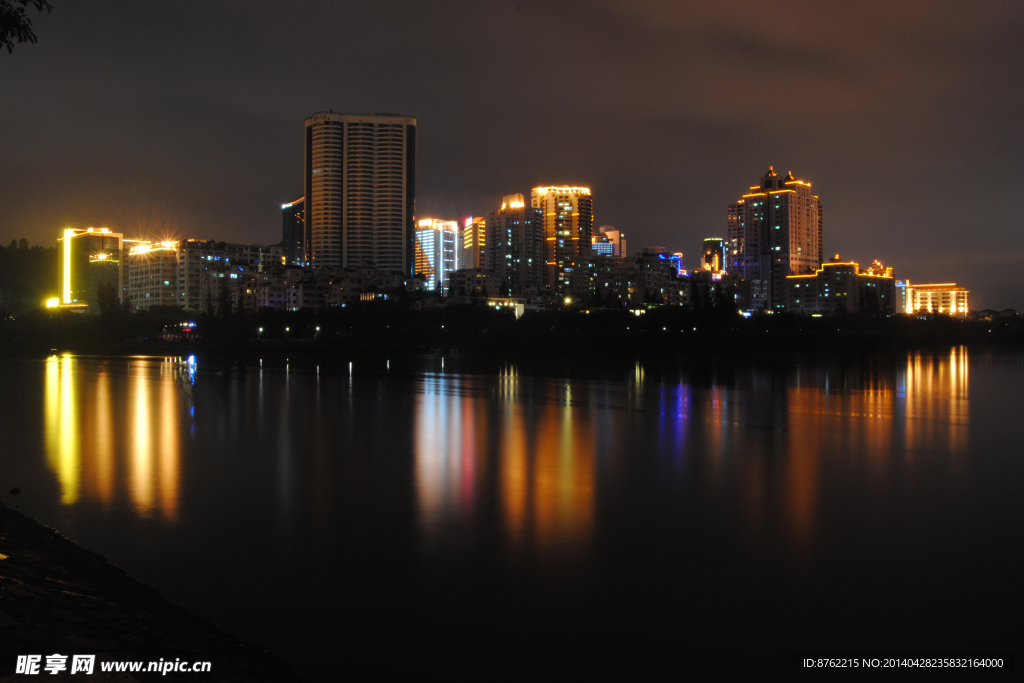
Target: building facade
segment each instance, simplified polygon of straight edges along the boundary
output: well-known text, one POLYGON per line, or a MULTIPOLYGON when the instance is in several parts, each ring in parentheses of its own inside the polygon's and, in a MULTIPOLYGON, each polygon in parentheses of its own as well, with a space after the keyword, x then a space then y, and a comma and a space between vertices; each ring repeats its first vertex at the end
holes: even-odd
POLYGON ((706 238, 703 242, 703 247, 701 261, 701 267, 705 270, 709 270, 713 272, 721 272, 725 270, 726 244, 722 238, 706 238))
POLYGON ((969 315, 969 290, 952 283, 912 285, 908 279, 903 284, 903 294, 902 298, 904 306, 903 312, 909 315, 920 314, 938 314, 962 317, 969 315))
POLYGON ((529 288, 540 288, 544 285, 545 261, 545 245, 543 219, 540 209, 526 206, 524 195, 517 193, 503 196, 501 208, 489 215, 487 225, 487 242, 485 266, 510 294, 518 295, 529 288))
POLYGON ((453 272, 462 268, 463 252, 463 236, 456 221, 444 221, 429 218, 420 220, 415 235, 415 274, 423 277, 426 283, 426 288, 430 291, 444 292, 448 287, 448 282, 453 272))
POLYGON ((746 200, 740 199, 737 203, 731 204, 727 207, 727 254, 725 266, 726 271, 742 277, 744 272, 744 255, 745 247, 744 240, 745 230, 744 215, 746 200))
POLYGON ((416 118, 386 114, 338 114, 330 112, 316 114, 305 121, 304 208, 306 232, 305 259, 312 267, 356 267, 370 261, 378 268, 411 274, 414 266, 416 125, 416 118))
POLYGON ((599 226, 597 233, 593 235, 592 240, 593 247, 598 254, 620 257, 628 256, 628 252, 625 235, 621 231, 610 225, 599 226))
POLYGON ((484 268, 486 260, 486 243, 487 221, 484 217, 471 217, 466 220, 463 232, 463 247, 464 251, 463 262, 465 268, 484 268))
POLYGON ((305 225, 304 196, 282 205, 283 222, 282 243, 283 254, 288 264, 301 265, 305 264, 305 225))
POLYGON ((592 244, 593 212, 593 201, 590 189, 585 187, 562 187, 553 186, 533 188, 531 194, 531 207, 541 211, 545 243, 545 263, 546 271, 545 284, 555 291, 566 292, 572 289, 574 266, 583 249, 589 250, 592 244))
POLYGON ((870 315, 893 316, 897 311, 897 291, 891 268, 887 268, 876 261, 868 269, 861 271, 857 262, 843 262, 838 255, 831 261, 826 263, 812 274, 790 275, 786 277, 786 300, 779 310, 814 315, 835 315, 851 313, 861 313, 870 315))
POLYGON ((58 239, 58 252, 60 256, 60 305, 72 307, 84 307, 88 313, 98 313, 101 295, 106 287, 119 303, 123 298, 123 235, 104 228, 93 228, 83 229, 65 228, 58 239))
POLYGON ((249 281, 254 275, 284 263, 283 249, 280 245, 238 244, 195 239, 157 243, 133 240, 127 255, 128 302, 131 310, 144 310, 161 305, 173 305, 192 313, 204 313, 212 310, 223 288, 217 280, 249 281))
POLYGON ((747 194, 727 209, 731 266, 741 268, 743 279, 763 281, 766 296, 754 306, 780 311, 786 304, 787 286, 785 278, 790 275, 814 273, 823 263, 823 210, 819 197, 811 193, 811 183, 795 179, 791 172, 781 180, 771 166, 757 186, 752 186, 747 194))

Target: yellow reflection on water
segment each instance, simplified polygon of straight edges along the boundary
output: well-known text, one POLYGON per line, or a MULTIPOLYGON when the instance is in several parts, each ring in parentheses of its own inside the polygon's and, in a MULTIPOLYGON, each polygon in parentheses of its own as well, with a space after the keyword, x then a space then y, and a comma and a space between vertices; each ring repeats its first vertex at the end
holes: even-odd
POLYGON ((161 512, 166 519, 172 520, 176 517, 180 471, 180 461, 179 424, 180 414, 178 407, 179 399, 178 386, 170 381, 164 380, 160 383, 161 403, 159 413, 161 417, 161 428, 159 437, 160 457, 159 471, 158 475, 161 512))
POLYGON ((966 448, 969 416, 968 392, 969 382, 967 347, 953 347, 947 357, 918 353, 908 356, 906 372, 906 444, 909 451, 933 448, 947 442, 955 453, 966 448), (935 424, 942 424, 946 427, 941 431, 933 429, 935 424))
POLYGON ((131 381, 131 388, 133 396, 132 407, 128 424, 132 430, 132 448, 130 460, 130 487, 132 499, 137 509, 148 513, 153 505, 152 454, 151 446, 153 437, 150 426, 149 378, 144 375, 144 369, 136 366, 131 381))
POLYGON ((80 476, 79 453, 79 432, 76 405, 74 369, 72 359, 66 355, 62 357, 51 356, 46 363, 46 378, 45 415, 47 460, 60 485, 62 503, 68 505, 75 503, 79 496, 80 476))
MULTIPOLYGON (((48 357, 45 364, 44 423, 47 464, 57 479, 63 504, 71 505, 84 500, 109 505, 120 496, 127 495, 137 512, 146 516, 156 510, 169 522, 176 517, 179 499, 183 386, 176 373, 164 373, 157 359, 132 359, 128 361, 106 361, 97 365, 85 364, 70 355, 48 357), (128 374, 112 371, 111 365, 127 362, 128 374)), ((163 364, 178 362, 167 358, 163 364)))

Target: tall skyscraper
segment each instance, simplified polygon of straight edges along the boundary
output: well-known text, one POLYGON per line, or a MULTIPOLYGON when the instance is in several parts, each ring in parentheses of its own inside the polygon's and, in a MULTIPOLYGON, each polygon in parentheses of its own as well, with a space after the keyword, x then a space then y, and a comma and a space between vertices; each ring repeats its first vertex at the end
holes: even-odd
POLYGON ((293 265, 305 265, 305 243, 304 196, 292 201, 282 205, 283 221, 282 244, 283 252, 288 264, 293 265))
POLYGON ((313 267, 358 267, 363 261, 372 261, 378 269, 412 273, 414 263, 416 118, 386 114, 339 114, 328 112, 314 115, 305 121, 305 259, 313 267))
POLYGON ((811 183, 795 179, 791 173, 781 180, 770 166, 767 173, 737 202, 728 207, 729 251, 728 267, 741 267, 743 279, 761 282, 759 290, 764 293, 754 305, 782 311, 786 304, 786 277, 795 274, 813 273, 821 266, 823 259, 823 210, 819 198, 811 193, 811 183), (738 262, 742 253, 742 265, 738 262))
POLYGON ((511 294, 521 294, 525 288, 540 287, 544 284, 545 258, 545 243, 541 209, 526 207, 524 195, 517 193, 503 196, 501 209, 489 215, 487 227, 485 267, 494 271, 495 276, 511 294))
POLYGON ((541 211, 546 245, 545 253, 546 263, 546 284, 558 291, 571 290, 573 269, 580 256, 581 249, 590 249, 592 243, 593 209, 591 189, 583 187, 536 187, 531 191, 531 207, 541 211))
POLYGON ((429 218, 420 220, 415 235, 415 256, 414 273, 424 276, 427 289, 444 293, 447 289, 451 273, 463 267, 463 236, 456 221, 443 221, 429 218))
POLYGON ((463 268, 485 268, 486 252, 486 240, 487 220, 483 217, 469 217, 466 222, 463 232, 463 247, 464 251, 463 268))
POLYGON ((741 199, 736 203, 729 205, 727 211, 727 232, 725 269, 731 273, 743 276, 744 270, 744 246, 743 239, 745 223, 744 216, 745 200, 741 199))
POLYGON ((60 304, 66 306, 87 306, 90 313, 98 313, 102 288, 109 287, 120 303, 123 297, 122 263, 123 257, 123 235, 104 228, 75 229, 66 227, 58 240, 60 259, 61 294, 60 304))

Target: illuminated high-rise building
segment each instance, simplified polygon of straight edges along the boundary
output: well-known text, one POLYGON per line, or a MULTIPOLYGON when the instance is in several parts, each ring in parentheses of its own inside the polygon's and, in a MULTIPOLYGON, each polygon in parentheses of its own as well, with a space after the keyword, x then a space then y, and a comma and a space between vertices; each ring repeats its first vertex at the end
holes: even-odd
POLYGON ((423 275, 427 290, 442 292, 447 291, 451 273, 462 268, 463 252, 463 236, 457 221, 444 221, 426 218, 419 221, 415 234, 414 274, 423 275))
POLYGON ((540 209, 526 206, 524 195, 518 193, 504 196, 500 210, 491 213, 488 219, 485 267, 494 271, 494 277, 512 294, 518 294, 527 288, 540 288, 544 284, 545 262, 545 246, 543 221, 540 209))
POLYGON ((541 211, 545 243, 546 284, 557 291, 571 291, 574 267, 581 254, 581 249, 590 249, 592 244, 593 208, 591 189, 584 187, 553 187, 534 187, 531 193, 531 207, 541 211))
POLYGON ((305 121, 305 260, 313 267, 358 267, 364 262, 373 262, 377 268, 411 274, 414 266, 416 118, 386 114, 339 114, 328 112, 314 115, 305 121))
POLYGON ((713 272, 720 272, 725 270, 725 253, 726 249, 725 240, 717 238, 704 238, 701 265, 704 270, 709 270, 713 272))
POLYGON ((819 198, 811 193, 811 183, 795 179, 791 173, 781 180, 771 166, 757 186, 753 186, 739 201, 728 208, 729 245, 731 266, 741 266, 743 279, 761 282, 762 297, 754 305, 772 310, 783 310, 786 304, 786 275, 813 273, 821 266, 823 259, 823 210, 819 198))
POLYGON ((283 220, 282 243, 283 252, 288 264, 301 265, 305 264, 305 231, 304 208, 304 196, 282 205, 283 220))
POLYGON ((725 270, 742 277, 744 272, 744 212, 746 201, 742 199, 735 203, 729 205, 727 209, 727 227, 726 250, 725 270))
POLYGON ((487 220, 483 217, 470 217, 466 221, 463 231, 463 248, 464 252, 463 263, 463 268, 485 268, 486 252, 486 242, 487 220))
POLYGON ((84 229, 64 228, 58 240, 58 250, 60 257, 60 304, 64 306, 88 307, 88 312, 98 313, 102 288, 109 287, 119 303, 123 296, 122 268, 123 246, 123 235, 104 228, 92 228, 84 229))

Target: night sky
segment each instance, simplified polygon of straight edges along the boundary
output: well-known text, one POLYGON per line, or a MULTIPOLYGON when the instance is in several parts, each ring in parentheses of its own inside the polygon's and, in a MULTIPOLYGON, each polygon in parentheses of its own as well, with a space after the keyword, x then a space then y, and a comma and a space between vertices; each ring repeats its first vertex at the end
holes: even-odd
POLYGON ((317 111, 404 113, 418 117, 418 215, 461 219, 490 212, 502 195, 544 184, 583 184, 594 188, 595 222, 624 229, 631 249, 654 244, 685 252, 687 266, 696 266, 702 237, 725 236, 726 208, 771 165, 812 182, 825 207, 825 251, 867 264, 877 257, 914 282, 957 282, 971 289, 972 308, 1024 308, 1024 210, 1024 4, 1017 2, 675 2, 516 0, 487 2, 157 1, 54 0, 52 15, 31 14, 39 41, 0 55, 0 244, 18 238, 54 246, 59 226, 109 226, 132 236, 175 236, 272 243, 280 241, 280 204, 301 195, 303 119, 317 111))

